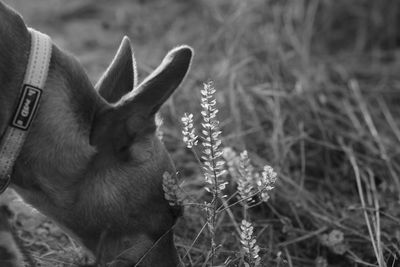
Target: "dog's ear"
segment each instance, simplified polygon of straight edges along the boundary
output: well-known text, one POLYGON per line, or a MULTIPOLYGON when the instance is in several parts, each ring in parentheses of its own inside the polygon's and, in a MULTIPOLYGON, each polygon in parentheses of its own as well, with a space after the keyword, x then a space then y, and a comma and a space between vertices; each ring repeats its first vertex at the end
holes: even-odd
POLYGON ((122 41, 118 50, 113 60, 109 66, 98 82, 95 87, 99 93, 107 102, 112 103, 118 102, 121 98, 124 95, 131 91, 136 85, 137 81, 137 77, 136 64, 133 54, 129 38, 125 36, 122 41))
POLYGON ((141 115, 149 118, 157 112, 161 106, 172 94, 184 79, 190 67, 193 51, 189 46, 180 46, 170 51, 165 57, 160 65, 130 94, 124 97, 122 102, 125 107, 129 107, 135 105, 140 107, 141 111, 141 115))
POLYGON ((107 109, 97 113, 92 127, 90 143, 96 146, 106 146, 110 144, 113 146, 113 150, 118 152, 130 146, 137 134, 153 132, 156 130, 154 116, 161 106, 171 95, 183 80, 190 66, 193 52, 191 48, 187 46, 181 46, 169 52, 157 69, 152 72, 141 84, 130 93, 126 95, 115 105, 107 109))

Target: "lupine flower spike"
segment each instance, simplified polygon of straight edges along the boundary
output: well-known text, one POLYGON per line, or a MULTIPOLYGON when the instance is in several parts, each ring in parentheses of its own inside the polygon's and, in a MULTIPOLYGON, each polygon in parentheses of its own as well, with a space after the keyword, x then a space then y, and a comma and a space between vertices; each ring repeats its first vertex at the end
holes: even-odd
POLYGON ((260 260, 259 253, 260 249, 258 245, 256 243, 256 239, 253 234, 254 229, 251 223, 243 219, 240 227, 241 231, 241 235, 240 235, 242 247, 244 252, 244 256, 245 266, 248 267, 255 267, 260 266, 261 258, 260 260))
POLYGON ((177 206, 182 206, 184 197, 183 192, 179 186, 175 177, 169 173, 168 172, 164 172, 163 177, 163 184, 164 196, 165 198, 172 207, 177 206))
POLYGON ((254 168, 251 164, 246 150, 241 153, 240 152, 239 172, 240 176, 237 182, 237 187, 240 199, 248 203, 255 203, 253 198, 257 193, 258 189, 256 185, 256 181, 259 176, 254 172, 254 168))
POLYGON ((216 190, 218 195, 221 196, 221 191, 224 190, 227 183, 222 181, 221 180, 224 173, 224 161, 221 160, 222 152, 220 147, 221 143, 220 136, 221 132, 219 129, 219 122, 216 117, 218 110, 215 106, 216 102, 214 95, 216 90, 215 90, 212 82, 204 83, 204 87, 201 91, 201 102, 202 110, 201 112, 203 119, 202 127, 203 151, 202 159, 204 160, 204 172, 205 180, 208 185, 207 190, 209 191, 216 190))
POLYGON ((192 148, 197 145, 198 141, 198 137, 199 136, 195 135, 195 129, 193 125, 193 114, 189 114, 185 113, 183 117, 181 119, 182 123, 184 124, 182 132, 183 136, 183 140, 186 145, 188 149, 192 148))
POLYGON ((240 155, 239 172, 239 178, 237 182, 237 187, 239 194, 240 199, 247 202, 249 204, 254 204, 254 197, 258 194, 261 201, 267 202, 270 197, 269 193, 274 187, 277 178, 277 174, 270 165, 265 165, 263 170, 261 174, 255 171, 250 161, 247 151, 243 151, 240 155))
POLYGON ((277 178, 277 174, 273 169, 271 166, 265 165, 262 174, 261 179, 257 181, 258 190, 261 192, 261 199, 265 202, 266 202, 270 199, 269 193, 274 187, 277 178))

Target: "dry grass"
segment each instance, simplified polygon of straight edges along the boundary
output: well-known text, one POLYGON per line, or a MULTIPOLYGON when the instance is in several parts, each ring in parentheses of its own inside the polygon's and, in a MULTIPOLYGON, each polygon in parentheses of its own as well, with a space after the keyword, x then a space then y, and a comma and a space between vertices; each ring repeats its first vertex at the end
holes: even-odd
MULTIPOLYGON (((266 163, 274 167, 279 174, 278 185, 269 203, 250 210, 265 266, 347 266, 399 266, 400 246, 400 105, 398 35, 400 3, 388 0, 378 2, 354 1, 293 0, 279 1, 256 0, 252 1, 233 0, 169 1, 82 1, 40 0, 34 1, 10 0, 22 13, 30 24, 52 35, 57 43, 78 55, 94 81, 105 68, 124 34, 131 37, 137 57, 140 74, 142 78, 155 66, 169 48, 184 43, 194 47, 196 54, 191 73, 185 83, 163 110, 165 125, 164 138, 184 179, 185 187, 195 199, 200 201, 207 197, 196 161, 181 141, 180 117, 186 112, 195 113, 195 120, 200 121, 200 91, 202 82, 213 79, 218 90, 216 97, 220 107, 220 119, 224 137, 223 144, 239 151, 248 150, 255 165, 260 167, 266 163), (329 239, 331 233, 343 233, 343 240, 336 244, 329 239)), ((206 221, 197 208, 189 207, 177 226, 176 240, 184 262, 190 266, 203 266, 210 248, 206 231, 201 231, 206 221)), ((218 220, 218 242, 223 245, 219 250, 219 264, 230 258, 233 265, 240 258, 238 237, 231 217, 227 213, 218 220)), ((232 214, 240 220, 240 211, 232 208, 232 214)))

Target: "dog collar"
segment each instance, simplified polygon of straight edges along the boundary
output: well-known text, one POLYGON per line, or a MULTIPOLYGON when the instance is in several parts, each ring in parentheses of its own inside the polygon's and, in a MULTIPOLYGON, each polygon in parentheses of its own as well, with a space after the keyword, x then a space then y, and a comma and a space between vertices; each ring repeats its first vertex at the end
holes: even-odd
POLYGON ((0 143, 0 194, 3 193, 9 184, 15 162, 22 148, 32 122, 38 109, 41 96, 47 77, 51 57, 52 45, 50 37, 36 30, 29 28, 31 36, 31 46, 29 58, 22 87, 15 111, 0 143))

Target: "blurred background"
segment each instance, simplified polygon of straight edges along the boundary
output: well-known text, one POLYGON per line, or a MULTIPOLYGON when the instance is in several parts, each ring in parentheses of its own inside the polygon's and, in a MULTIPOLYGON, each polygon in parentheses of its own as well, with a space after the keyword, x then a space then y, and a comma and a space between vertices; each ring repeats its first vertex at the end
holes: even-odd
MULTIPOLYGON (((200 91, 202 83, 212 79, 215 84, 224 145, 238 152, 247 149, 256 169, 268 163, 278 172, 278 184, 269 203, 253 210, 258 241, 265 266, 399 266, 400 246, 400 43, 400 2, 395 0, 370 1, 366 0, 176 0, 172 1, 142 0, 69 0, 4 0, 22 14, 27 24, 50 35, 58 46, 77 56, 95 83, 112 59, 124 34, 129 36, 133 45, 141 80, 155 68, 170 49, 181 44, 191 45, 196 52, 190 73, 184 83, 162 110, 164 140, 191 194, 201 200, 204 195, 202 188, 202 178, 194 158, 181 141, 181 128, 180 117, 186 112, 194 113, 195 121, 200 122, 200 91), (338 242, 330 243, 325 240, 331 233, 339 233, 338 242), (366 212, 371 224, 377 226, 371 236, 365 216, 366 212), (366 206, 360 206, 360 192, 366 196, 366 206)), ((45 218, 36 219, 26 216, 25 221, 33 220, 30 228, 22 233, 33 240, 32 251, 46 263, 73 266, 73 259, 82 257, 78 248, 45 218)), ((208 243, 199 239, 190 252, 186 253, 201 227, 201 215, 194 209, 188 209, 184 218, 180 220, 176 237, 181 254, 188 254, 184 261, 190 266, 201 266, 208 243)), ((223 245, 221 261, 232 256, 237 249, 231 225, 222 223, 219 240, 223 245)))

